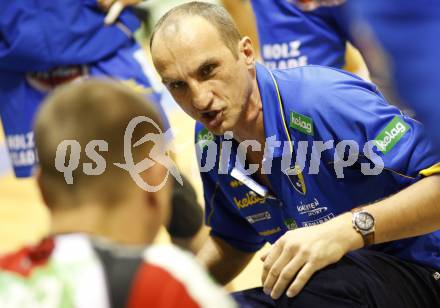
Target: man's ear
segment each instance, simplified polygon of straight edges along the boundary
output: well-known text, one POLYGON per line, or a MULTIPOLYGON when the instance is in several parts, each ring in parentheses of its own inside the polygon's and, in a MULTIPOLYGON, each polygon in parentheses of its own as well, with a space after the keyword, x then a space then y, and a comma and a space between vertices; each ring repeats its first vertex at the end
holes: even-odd
MULTIPOLYGON (((141 176, 144 182, 148 183, 149 185, 156 186, 160 185, 167 175, 166 170, 162 165, 155 164, 146 171, 142 172, 141 176)), ((147 205, 153 208, 156 208, 160 206, 161 202, 159 199, 160 197, 160 192, 152 192, 143 190, 144 199, 147 205)))
POLYGON ((145 201, 145 206, 156 215, 158 220, 159 218, 161 224, 167 225, 169 223, 171 207, 171 201, 173 178, 169 174, 167 178, 168 171, 165 167, 157 163, 151 167, 147 170, 142 173, 143 179, 151 185, 160 185, 165 178, 167 179, 163 187, 157 191, 153 192, 143 191, 143 197, 145 201))
POLYGON ((145 191, 142 192, 144 197, 143 198, 145 201, 145 205, 150 208, 153 209, 157 209, 159 205, 159 202, 157 194, 147 191, 143 190, 145 191))
POLYGON ((252 42, 250 38, 251 37, 245 36, 239 41, 239 53, 243 56, 244 56, 246 64, 249 66, 255 66, 255 54, 252 43, 252 42))

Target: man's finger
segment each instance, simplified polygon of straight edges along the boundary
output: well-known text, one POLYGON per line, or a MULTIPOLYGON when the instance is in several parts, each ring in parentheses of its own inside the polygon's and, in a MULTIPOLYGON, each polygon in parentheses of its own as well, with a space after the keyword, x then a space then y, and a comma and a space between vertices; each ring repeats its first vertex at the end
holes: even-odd
POLYGON ((316 267, 310 263, 306 263, 299 272, 298 274, 287 290, 286 295, 289 297, 293 297, 297 295, 300 292, 311 277, 319 268, 316 267))
POLYGON ((266 258, 271 251, 271 249, 270 249, 266 251, 260 256, 260 260, 263 262, 264 262, 266 258))
POLYGON ((272 290, 271 297, 275 299, 278 299, 286 289, 300 269, 305 265, 305 259, 299 255, 294 256, 282 270, 272 290))
POLYGON ((105 15, 104 23, 108 25, 113 24, 117 19, 121 13, 124 8, 124 4, 122 2, 118 1, 116 1, 110 8, 106 16, 105 15))
MULTIPOLYGON (((265 281, 263 282, 263 286, 264 290, 270 291, 270 294, 272 294, 275 283, 280 279, 280 275, 281 273, 294 256, 292 255, 290 251, 286 250, 285 247, 284 248, 280 255, 275 261, 270 269, 265 281)), ((288 286, 287 285, 291 280, 293 276, 286 282, 286 287, 288 286)))
POLYGON ((263 285, 266 280, 267 276, 273 264, 279 256, 281 253, 283 246, 280 242, 276 242, 272 247, 269 252, 264 261, 262 277, 262 283, 263 285))

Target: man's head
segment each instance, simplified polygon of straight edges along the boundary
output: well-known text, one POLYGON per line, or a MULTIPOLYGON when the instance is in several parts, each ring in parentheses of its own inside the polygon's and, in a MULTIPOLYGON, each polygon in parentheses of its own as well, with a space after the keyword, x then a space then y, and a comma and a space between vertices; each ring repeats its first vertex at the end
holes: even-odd
POLYGON ((201 2, 191 2, 176 7, 164 15, 155 26, 150 44, 154 64, 164 83, 180 106, 191 116, 205 125, 208 129, 217 134, 221 134, 228 130, 232 130, 242 115, 253 90, 255 78, 255 66, 254 55, 251 42, 248 37, 241 38, 231 18, 224 8, 212 4, 201 2))
MULTIPOLYGON (((154 237, 161 224, 168 221, 170 191, 169 184, 155 193, 141 190, 131 178, 128 172, 113 164, 126 162, 124 154, 124 134, 129 123, 135 117, 144 116, 149 118, 162 128, 161 121, 151 104, 124 85, 109 81, 88 80, 80 83, 74 83, 59 88, 45 101, 37 116, 35 126, 35 136, 40 165, 39 182, 43 197, 56 219, 55 214, 76 213, 92 208, 107 217, 99 217, 104 221, 130 216, 139 217, 133 224, 143 224, 138 230, 145 230, 146 234, 139 234, 138 239, 154 237), (63 165, 69 165, 75 158, 75 152, 72 147, 68 151, 59 146, 64 140, 74 140, 79 146, 79 163, 73 173, 73 184, 68 184, 63 174, 56 166, 55 160, 65 156, 67 161, 62 161, 63 165), (108 148, 98 148, 89 142, 98 140, 107 144, 108 148), (106 167, 92 175, 89 169, 96 169, 98 165, 106 167), (90 172, 83 172, 86 165, 90 172)), ((153 145, 151 141, 136 147, 132 145, 148 133, 157 134, 158 130, 151 124, 144 122, 135 127, 130 145, 134 163, 139 162, 148 157, 153 145)), ((156 163, 141 174, 142 178, 151 185, 160 183, 166 175, 165 167, 156 163)))

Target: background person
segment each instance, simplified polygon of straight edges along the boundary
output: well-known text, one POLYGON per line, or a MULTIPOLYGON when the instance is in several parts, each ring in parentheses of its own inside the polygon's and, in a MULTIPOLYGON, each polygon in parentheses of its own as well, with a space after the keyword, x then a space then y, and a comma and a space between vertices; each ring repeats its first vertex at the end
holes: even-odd
MULTIPOLYGON (((130 6, 121 12, 111 25, 104 24, 105 12, 110 6, 109 1, 55 1, 50 3, 39 3, 25 4, 5 2, 1 4, 0 41, 0 115, 4 129, 8 151, 16 177, 23 178, 30 177, 36 162, 34 135, 32 127, 35 114, 45 97, 59 85, 92 77, 118 80, 146 97, 156 106, 166 129, 170 128, 169 121, 161 104, 163 90, 143 50, 134 38, 134 34, 141 25, 130 6)), ((194 240, 202 225, 203 211, 198 203, 190 181, 185 177, 183 187, 178 187, 172 205, 183 223, 174 225, 179 219, 173 219, 171 226, 171 237, 177 236, 179 244, 194 251, 198 249, 198 240, 194 240), (187 197, 181 199, 182 189, 187 197)), ((141 1, 122 1, 128 6, 141 1)))
POLYGON ((440 117, 439 99, 440 95, 438 74, 440 70, 440 62, 438 58, 440 51, 440 42, 437 38, 440 31, 440 3, 436 1, 426 1, 419 3, 412 1, 361 1, 357 0, 348 2, 352 11, 354 23, 358 25, 355 30, 357 35, 367 37, 365 44, 372 56, 384 56, 386 65, 381 68, 391 76, 393 85, 400 101, 416 111, 417 116, 429 129, 429 133, 436 143, 438 151, 440 151, 440 129, 438 121, 440 117))
MULTIPOLYGON (((440 69, 440 63, 437 59, 440 49, 437 37, 440 30, 440 4, 436 1, 426 1, 422 4, 411 1, 371 1, 353 0, 348 2, 344 6, 348 7, 351 19, 351 32, 357 37, 357 44, 362 46, 365 57, 371 61, 381 75, 390 76, 390 84, 396 94, 396 98, 401 104, 405 104, 412 108, 420 119, 430 128, 430 133, 439 147, 440 145, 440 137, 437 120, 440 116, 440 110, 437 106, 439 91, 437 75, 440 69)), ((319 0, 306 0, 304 1, 292 1, 300 8, 306 11, 312 11, 323 6, 332 7, 344 4, 346 0, 331 1, 319 0)))
POLYGON ((154 83, 153 72, 143 51, 132 36, 141 24, 130 9, 123 11, 115 24, 107 26, 103 23, 105 15, 96 1, 74 1, 62 2, 56 1, 49 3, 39 3, 25 4, 4 2, 0 5, 1 17, 0 30, 2 34, 0 48, 0 75, 1 103, 0 114, 13 167, 16 177, 29 177, 35 164, 34 141, 32 126, 35 113, 45 96, 58 85, 89 76, 113 78, 125 83, 146 96, 155 104, 162 115, 166 128, 169 124, 160 105, 160 85, 154 83))
MULTIPOLYGON (((172 182, 168 180, 162 188, 154 192, 141 189, 126 171, 113 164, 124 162, 124 134, 128 124, 134 118, 139 116, 148 117, 163 130, 163 124, 154 106, 143 98, 116 82, 89 80, 81 83, 64 86, 54 91, 38 114, 35 127, 37 148, 40 161, 38 181, 42 196, 52 214, 51 236, 34 247, 26 247, 14 253, 0 257, 0 306, 5 307, 178 307, 233 307, 233 303, 219 287, 215 286, 191 256, 173 246, 144 246, 151 244, 161 226, 169 222, 172 182), (66 140, 74 140, 81 149, 78 167, 73 173, 73 184, 67 184, 63 174, 55 165, 59 144, 66 140), (95 147, 93 151, 100 154, 100 159, 94 160, 87 155, 91 151, 85 150, 90 142, 95 140, 106 141, 109 148, 95 147), (92 170, 105 163, 103 173, 85 175, 83 167, 89 163, 92 170)), ((150 122, 136 125, 130 145, 135 164, 152 155, 153 147, 165 149, 165 139, 150 122), (136 147, 132 145, 147 134, 158 135, 157 143, 146 142, 136 147)), ((141 174, 143 180, 154 187, 160 184, 168 172, 167 168, 157 162, 141 174)), ((75 151, 72 146, 68 152, 66 164, 73 163, 75 151)))
MULTIPOLYGON (((395 97, 388 74, 382 70, 381 66, 368 56, 368 51, 358 38, 363 34, 351 33, 352 17, 351 12, 346 4, 329 7, 321 7, 315 10, 305 12, 296 7, 293 1, 286 0, 272 1, 251 0, 252 7, 256 18, 261 54, 264 63, 271 69, 278 68, 283 69, 306 65, 323 65, 347 70, 367 80, 371 79, 379 88, 390 103, 403 107, 395 97)), ((409 109, 405 111, 411 114, 409 109)))

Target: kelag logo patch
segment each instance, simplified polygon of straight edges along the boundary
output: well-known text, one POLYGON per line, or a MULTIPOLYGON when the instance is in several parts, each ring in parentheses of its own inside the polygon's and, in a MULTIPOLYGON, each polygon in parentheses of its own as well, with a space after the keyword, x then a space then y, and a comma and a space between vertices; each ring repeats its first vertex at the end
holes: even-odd
POLYGON ((378 149, 384 154, 388 153, 395 145, 407 132, 410 128, 409 125, 404 122, 399 116, 395 116, 391 122, 385 127, 375 139, 375 143, 378 149))
POLYGON ((203 149, 207 146, 210 141, 214 141, 214 134, 206 129, 207 128, 203 128, 197 135, 197 142, 200 146, 202 150, 203 149))
POLYGON ((290 114, 290 127, 299 131, 305 134, 313 136, 314 134, 313 121, 311 118, 301 114, 291 111, 290 114))

